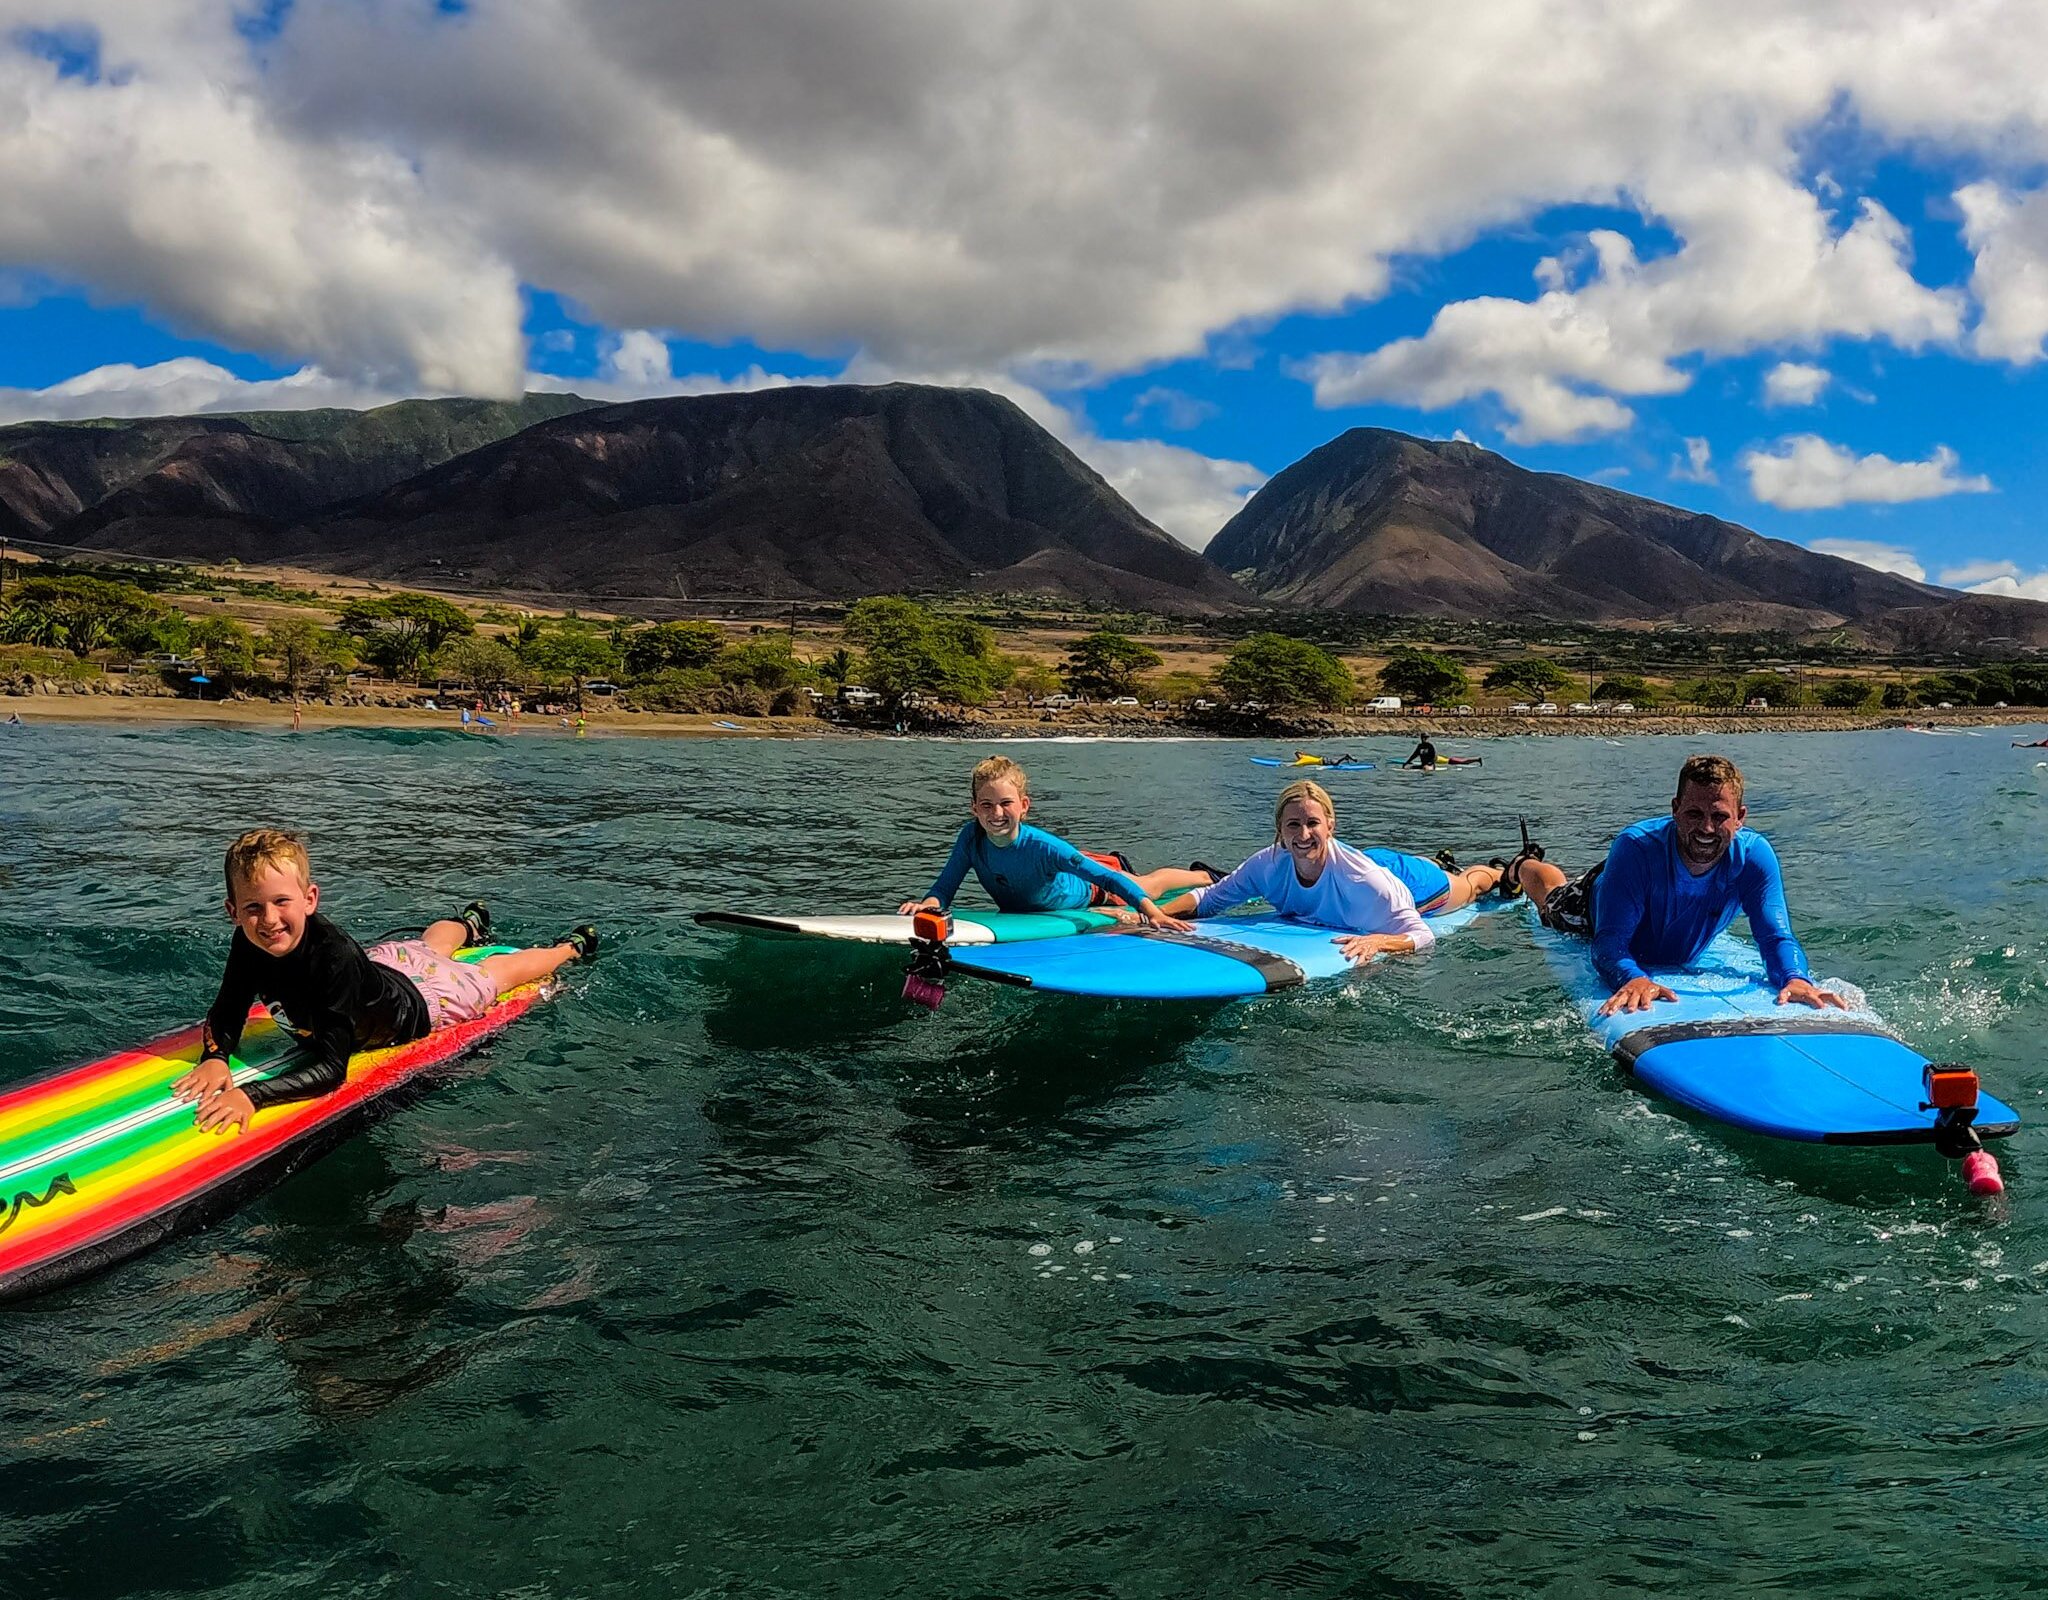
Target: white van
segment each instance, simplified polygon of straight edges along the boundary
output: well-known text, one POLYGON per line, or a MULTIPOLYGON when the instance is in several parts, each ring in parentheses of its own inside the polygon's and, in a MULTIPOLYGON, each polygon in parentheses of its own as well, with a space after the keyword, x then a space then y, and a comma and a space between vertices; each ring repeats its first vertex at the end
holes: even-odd
POLYGON ((1373 698, 1367 703, 1366 710, 1368 714, 1381 713, 1398 713, 1403 706, 1400 697, 1382 696, 1373 698))

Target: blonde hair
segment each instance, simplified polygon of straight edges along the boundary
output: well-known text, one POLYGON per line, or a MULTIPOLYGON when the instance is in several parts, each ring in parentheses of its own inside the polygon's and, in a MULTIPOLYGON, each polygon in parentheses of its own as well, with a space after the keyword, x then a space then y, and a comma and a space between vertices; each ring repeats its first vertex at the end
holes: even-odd
POLYGON ((1290 804, 1303 801, 1314 803, 1322 808, 1328 820, 1332 836, 1336 833, 1337 823, 1334 802, 1326 789, 1314 780, 1302 779, 1287 786, 1280 794, 1276 802, 1274 817, 1276 843, 1280 841, 1282 816, 1290 804))
POLYGON ((260 828, 245 832, 230 845, 225 855, 224 870, 228 897, 232 901, 239 886, 247 884, 259 869, 266 866, 287 867, 295 873, 302 887, 310 886, 310 858, 304 841, 300 836, 283 830, 260 828))
POLYGON ((984 759, 973 768, 970 777, 970 798, 976 797, 981 787, 989 783, 1005 779, 1014 782, 1021 796, 1029 797, 1029 780, 1023 768, 1008 756, 996 755, 984 759))
POLYGON ((1704 787, 1724 787, 1732 790, 1739 807, 1744 803, 1745 780, 1741 770, 1729 759, 1716 755, 1697 754, 1687 758, 1680 770, 1673 803, 1677 805, 1688 785, 1704 787))

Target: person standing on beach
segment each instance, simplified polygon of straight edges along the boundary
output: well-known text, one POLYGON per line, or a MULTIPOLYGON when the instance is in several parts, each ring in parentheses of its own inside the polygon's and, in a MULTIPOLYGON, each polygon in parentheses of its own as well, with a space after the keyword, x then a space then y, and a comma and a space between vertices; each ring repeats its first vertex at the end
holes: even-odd
POLYGON ((1779 862, 1767 839, 1746 827, 1745 780, 1737 765, 1721 756, 1695 755, 1682 764, 1670 816, 1640 821, 1617 836, 1604 861, 1574 880, 1542 858, 1541 847, 1528 843, 1504 868, 1504 893, 1528 893, 1546 927, 1591 941, 1596 968, 1615 989, 1600 1014, 1643 1011, 1678 997, 1645 969, 1689 967, 1740 911, 1745 913, 1779 1003, 1846 1009, 1841 997, 1813 985, 1805 953, 1792 933, 1779 862))

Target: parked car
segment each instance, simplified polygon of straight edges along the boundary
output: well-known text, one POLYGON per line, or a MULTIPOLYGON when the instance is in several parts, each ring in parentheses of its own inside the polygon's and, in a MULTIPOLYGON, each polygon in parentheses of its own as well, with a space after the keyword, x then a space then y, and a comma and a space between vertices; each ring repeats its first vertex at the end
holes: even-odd
POLYGON ((1064 693, 1055 693, 1042 699, 1039 703, 1042 707, 1052 709, 1064 709, 1080 703, 1074 696, 1064 693))
POLYGON ((1574 702, 1568 708, 1569 714, 1578 715, 1592 714, 1594 710, 1593 705, 1585 702, 1574 702))
POLYGON ((1746 702, 1745 709, 1752 711, 1768 711, 1770 707, 1767 699, 1761 698, 1754 698, 1746 702))
POLYGON ((1535 714, 1553 716, 1559 714, 1559 708, 1557 704, 1545 700, 1534 707, 1535 714))
POLYGON ((1473 707, 1468 704, 1460 704, 1455 709, 1455 714, 1459 716, 1469 716, 1474 714, 1473 707))
POLYGON ((1633 714, 1636 709, 1633 703, 1624 701, 1616 704, 1613 709, 1616 714, 1633 714))
POLYGON ((1216 709, 1216 702, 1206 698, 1196 698, 1189 703, 1189 709, 1199 712, 1212 710, 1216 709))
POLYGON ((1402 709, 1402 700, 1397 696, 1379 696, 1369 700, 1365 709, 1368 714, 1397 713, 1402 709))
POLYGON ((1508 708, 1510 714, 1519 715, 1527 715, 1532 713, 1533 707, 1527 703, 1515 703, 1508 708))
POLYGON ((1954 709, 1954 703, 1949 701, 1942 701, 1937 704, 1937 709, 1954 709))
POLYGON ((1108 703, 1111 707, 1124 707, 1137 708, 1140 703, 1135 696, 1124 695, 1112 698, 1108 703))

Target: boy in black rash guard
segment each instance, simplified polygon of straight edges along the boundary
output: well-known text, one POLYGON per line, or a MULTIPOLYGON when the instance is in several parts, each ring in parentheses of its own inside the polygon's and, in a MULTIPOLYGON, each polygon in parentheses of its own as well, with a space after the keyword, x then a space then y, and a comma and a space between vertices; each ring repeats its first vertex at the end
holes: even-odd
POLYGON ((453 953, 488 936, 488 914, 478 903, 462 919, 435 921, 418 939, 383 943, 366 950, 316 910, 320 896, 303 842, 289 833, 262 828, 241 835, 227 851, 227 911, 236 926, 221 987, 202 1027, 202 1057, 173 1087, 175 1095, 197 1102, 197 1124, 216 1133, 245 1128, 259 1107, 326 1094, 344 1084, 349 1059, 356 1051, 411 1042, 440 1027, 481 1017, 505 992, 546 977, 570 960, 591 957, 597 948, 596 928, 584 924, 555 945, 458 962, 453 953), (233 1085, 228 1057, 238 1045, 252 1004, 261 999, 281 1012, 280 1022, 308 1046, 305 1063, 241 1089, 233 1085))

